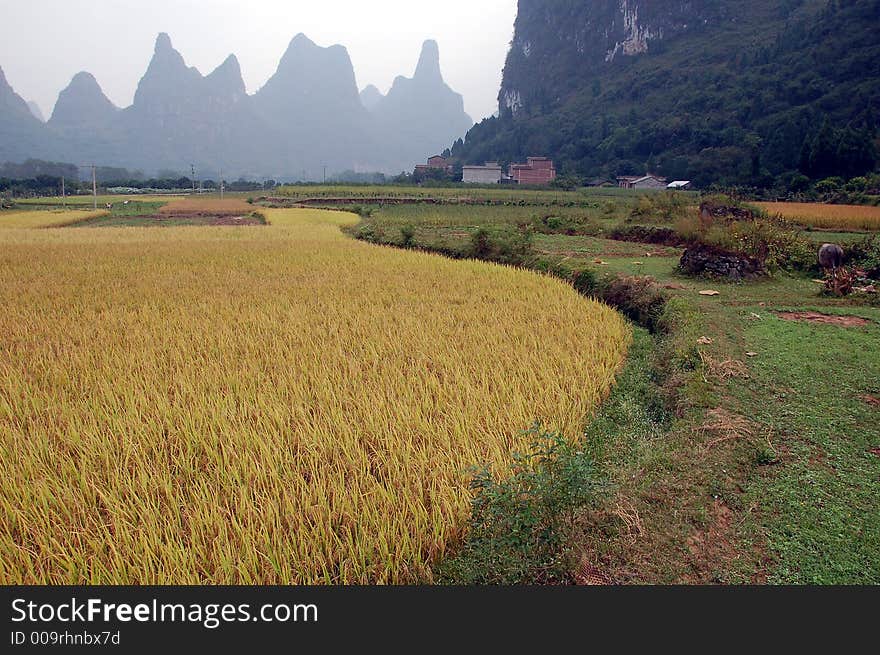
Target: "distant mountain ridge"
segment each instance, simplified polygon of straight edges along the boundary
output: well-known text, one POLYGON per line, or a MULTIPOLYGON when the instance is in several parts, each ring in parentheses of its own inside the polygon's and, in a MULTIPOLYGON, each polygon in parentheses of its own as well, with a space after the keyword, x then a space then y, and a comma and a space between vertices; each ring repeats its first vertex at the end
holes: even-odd
POLYGON ((462 164, 489 160, 514 161, 533 154, 553 157, 561 171, 588 179, 654 172, 673 179, 694 180, 699 185, 788 186, 803 174, 813 178, 860 175, 876 165, 880 118, 880 0, 519 0, 515 32, 505 64, 499 98, 499 115, 473 127, 464 143, 456 143, 452 155, 462 164))
POLYGON ((426 41, 413 79, 399 77, 386 97, 372 86, 359 93, 351 60, 344 46, 319 47, 302 33, 294 37, 280 60, 276 72, 256 93, 248 96, 237 57, 230 55, 219 67, 206 76, 188 65, 164 32, 157 37, 152 58, 138 86, 132 106, 118 109, 104 94, 95 78, 87 72, 78 73, 60 94, 49 121, 42 124, 8 84, 0 69, 0 161, 20 161, 35 157, 59 161, 84 162, 149 171, 164 169, 187 170, 191 164, 202 170, 239 176, 319 179, 325 168, 329 172, 349 170, 397 173, 411 168, 464 134, 473 123, 464 112, 462 98, 444 83, 439 64, 439 49, 434 41, 426 41))

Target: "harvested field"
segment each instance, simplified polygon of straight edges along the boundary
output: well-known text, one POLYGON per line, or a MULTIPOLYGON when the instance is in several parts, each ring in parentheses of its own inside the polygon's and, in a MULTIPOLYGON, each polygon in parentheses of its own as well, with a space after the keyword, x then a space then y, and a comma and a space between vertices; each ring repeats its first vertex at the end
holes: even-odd
POLYGON ((221 200, 214 198, 203 199, 196 197, 186 197, 172 200, 160 209, 160 215, 177 215, 194 216, 198 215, 223 216, 240 216, 249 214, 254 211, 254 206, 239 198, 234 198, 221 200))
POLYGON ((816 203, 754 203, 771 215, 778 215, 789 221, 812 227, 824 229, 860 230, 880 230, 880 207, 857 205, 835 205, 816 203))
POLYGON ((580 439, 586 418, 609 391, 626 352, 630 332, 619 315, 552 278, 517 269, 377 247, 345 238, 338 227, 355 222, 354 215, 303 210, 267 211, 270 226, 257 230, 186 229, 0 230, 5 274, 0 280, 0 332, 5 336, 0 369, 0 576, 2 584, 395 583, 431 580, 433 564, 463 532, 469 512, 471 466, 507 466, 511 451, 528 449, 526 430, 536 419, 572 439, 580 439))
POLYGON ((814 312, 781 312, 776 314, 780 319, 791 321, 799 321, 844 327, 862 327, 870 324, 872 322, 863 318, 855 316, 849 316, 831 315, 814 312))

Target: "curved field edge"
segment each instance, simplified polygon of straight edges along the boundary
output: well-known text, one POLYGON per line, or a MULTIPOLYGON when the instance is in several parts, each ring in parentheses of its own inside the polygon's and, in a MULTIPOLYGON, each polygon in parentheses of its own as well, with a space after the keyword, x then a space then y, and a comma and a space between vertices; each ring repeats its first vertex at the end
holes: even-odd
POLYGON ((95 211, 67 210, 65 211, 34 211, 6 212, 0 213, 0 229, 18 229, 49 228, 69 226, 92 219, 107 216, 110 212, 103 210, 95 211))
POLYGON ((267 229, 205 228, 58 230, 11 230, 0 236, 4 249, 0 328, 6 337, 0 365, 0 463, 4 491, 0 505, 0 579, 5 583, 401 583, 432 579, 432 565, 461 534, 468 516, 470 468, 486 463, 507 463, 511 452, 528 446, 523 430, 536 421, 577 440, 587 418, 608 393, 626 353, 630 330, 614 311, 549 278, 523 270, 378 247, 347 239, 338 228, 357 221, 356 215, 303 210, 267 211, 267 229))

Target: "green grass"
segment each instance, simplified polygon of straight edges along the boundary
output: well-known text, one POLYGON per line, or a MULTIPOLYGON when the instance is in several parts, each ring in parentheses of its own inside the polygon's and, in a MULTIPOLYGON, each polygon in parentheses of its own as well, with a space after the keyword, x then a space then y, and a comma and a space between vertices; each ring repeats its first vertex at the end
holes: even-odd
POLYGON ((855 242, 865 238, 871 232, 850 231, 852 232, 837 232, 813 230, 805 230, 801 233, 809 239, 819 244, 830 243, 836 243, 842 245, 855 242))
MULTIPOLYGON (((368 205, 371 199, 386 198, 434 198, 452 201, 463 200, 472 202, 487 201, 523 205, 578 205, 593 202, 597 199, 610 199, 627 202, 634 201, 650 192, 613 188, 584 188, 572 191, 501 186, 482 187, 470 185, 459 185, 448 187, 426 187, 385 185, 379 186, 345 186, 323 185, 319 186, 282 186, 269 193, 273 196, 295 198, 362 198, 368 205)), ((696 194, 686 194, 690 197, 696 194)))
MULTIPOLYGON (((760 527, 778 562, 769 581, 786 584, 880 584, 880 496, 876 493, 880 472, 880 458, 867 452, 880 446, 880 411, 858 396, 880 395, 880 324, 859 329, 791 322, 771 317, 748 324, 744 338, 759 355, 751 365, 752 381, 748 386, 737 386, 731 390, 742 412, 768 428, 782 464, 760 472, 748 485, 746 502, 759 504, 763 518, 760 527)), ((880 322, 880 311, 861 308, 857 313, 880 322)))

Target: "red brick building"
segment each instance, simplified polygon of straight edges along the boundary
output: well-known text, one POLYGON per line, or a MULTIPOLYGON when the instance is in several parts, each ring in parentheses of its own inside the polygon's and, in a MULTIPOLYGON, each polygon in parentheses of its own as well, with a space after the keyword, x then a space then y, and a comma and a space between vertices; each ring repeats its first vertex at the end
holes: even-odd
POLYGON ((509 178, 516 183, 524 185, 546 185, 553 181, 556 177, 556 171, 553 161, 544 157, 529 157, 526 164, 511 164, 509 168, 509 178))
POLYGON ((427 159, 427 164, 420 164, 415 166, 415 172, 424 174, 429 171, 436 170, 444 170, 448 175, 452 173, 453 169, 452 165, 448 163, 447 159, 439 155, 435 155, 427 159))

